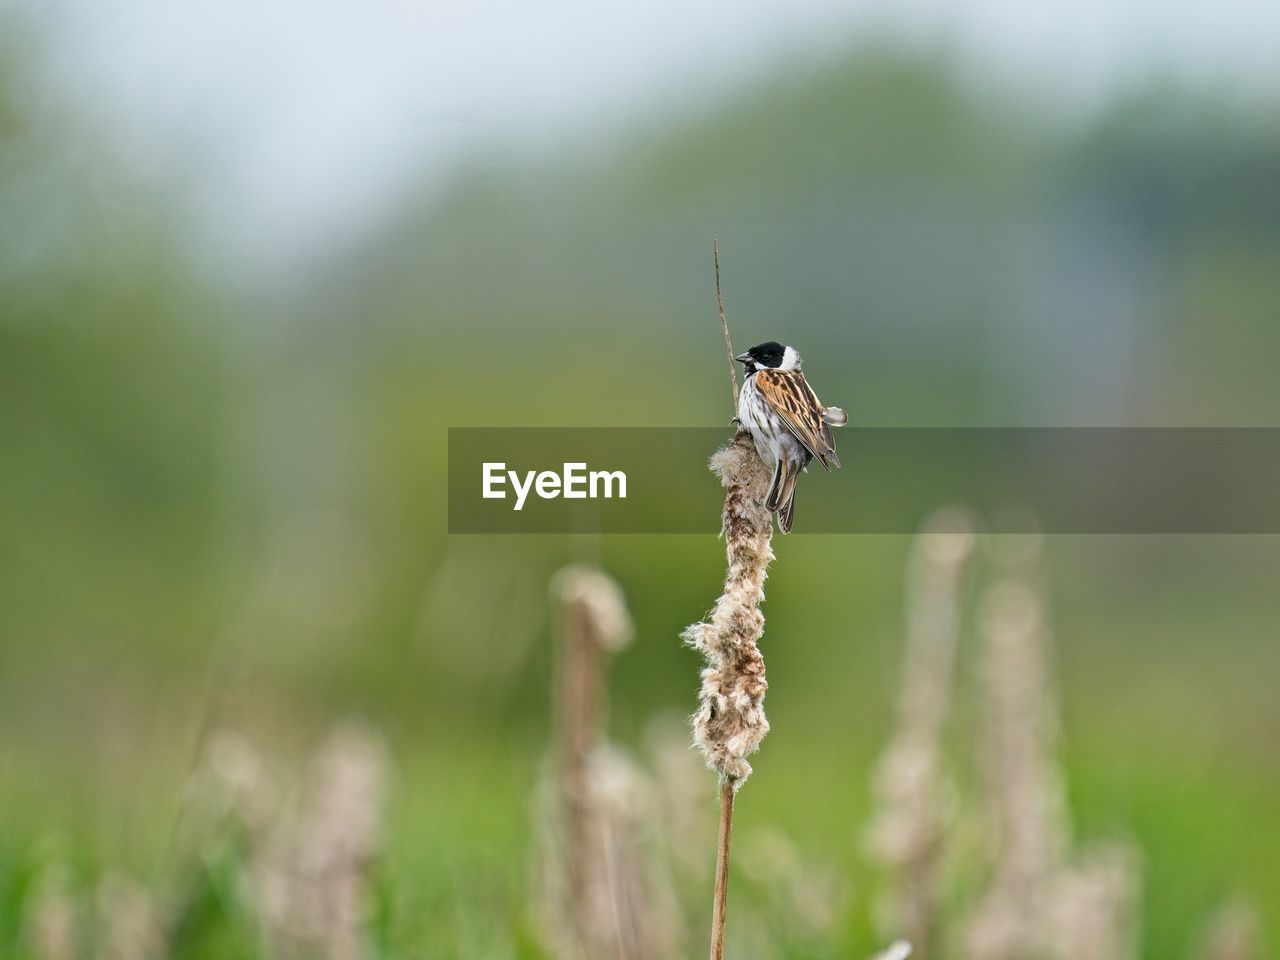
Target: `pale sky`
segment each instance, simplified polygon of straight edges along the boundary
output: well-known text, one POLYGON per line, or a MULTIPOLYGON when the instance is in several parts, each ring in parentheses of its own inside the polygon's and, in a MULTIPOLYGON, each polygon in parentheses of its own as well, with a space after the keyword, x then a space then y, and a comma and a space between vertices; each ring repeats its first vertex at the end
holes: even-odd
POLYGON ((1154 73, 1170 73, 1273 97, 1280 87, 1280 4, 1272 0, 1050 0, 878 0, 857 4, 824 0, 753 3, 742 0, 649 0, 643 3, 501 0, 446 4, 403 0, 0 0, 0 6, 31 10, 48 26, 57 56, 50 68, 58 82, 103 119, 142 170, 199 160, 202 180, 195 213, 218 243, 238 248, 305 249, 340 231, 356 231, 376 217, 408 177, 446 170, 470 149, 497 140, 518 149, 543 150, 624 125, 628 115, 687 109, 691 96, 709 102, 746 76, 761 73, 790 53, 840 49, 868 35, 954 51, 974 83, 1012 83, 1031 96, 1085 108, 1113 89, 1154 73))

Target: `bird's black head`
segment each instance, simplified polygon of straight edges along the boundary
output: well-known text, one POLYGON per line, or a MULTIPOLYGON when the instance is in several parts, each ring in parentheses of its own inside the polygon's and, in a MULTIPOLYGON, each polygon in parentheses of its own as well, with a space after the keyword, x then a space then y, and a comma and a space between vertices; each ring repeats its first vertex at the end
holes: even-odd
POLYGON ((769 341, 756 345, 734 359, 744 364, 745 373, 749 376, 759 368, 799 369, 800 360, 794 349, 774 341, 769 341))

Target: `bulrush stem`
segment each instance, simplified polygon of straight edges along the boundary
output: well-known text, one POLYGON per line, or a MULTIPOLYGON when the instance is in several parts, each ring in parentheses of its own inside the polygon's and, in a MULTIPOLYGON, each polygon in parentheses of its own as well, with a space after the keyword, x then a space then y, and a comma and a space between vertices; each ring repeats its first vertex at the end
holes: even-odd
MULTIPOLYGON (((726 491, 722 512, 722 534, 725 542, 728 567, 723 590, 707 620, 687 627, 681 638, 704 655, 707 664, 701 672, 699 706, 692 719, 694 739, 709 766, 719 774, 720 808, 710 950, 711 960, 723 959, 733 803, 736 792, 750 775, 752 769, 746 758, 756 751, 769 729, 763 706, 767 684, 764 661, 757 644, 764 632, 764 616, 760 609, 768 567, 774 556, 771 546, 774 517, 763 505, 772 474, 758 455, 749 433, 740 428, 730 443, 712 455, 709 465, 726 491)), ((712 239, 717 300, 731 383, 731 398, 736 409, 738 389, 731 342, 720 287, 718 242, 712 239)))
POLYGON ((733 806, 735 792, 732 784, 726 781, 720 788, 720 813, 713 903, 710 960, 723 960, 725 922, 727 907, 729 862, 733 806))
POLYGON ((771 559, 772 517, 762 504, 770 477, 747 432, 740 430, 731 443, 713 455, 710 466, 726 489, 722 519, 728 567, 723 590, 708 620, 690 626, 682 635, 686 642, 701 652, 708 662, 701 674, 698 709, 692 718, 695 741, 710 767, 718 772, 722 790, 710 957, 714 960, 722 960, 733 796, 752 772, 747 757, 757 750, 769 727, 762 705, 767 688, 764 661, 756 643, 764 633, 764 616, 759 608, 764 596, 763 586, 771 559))

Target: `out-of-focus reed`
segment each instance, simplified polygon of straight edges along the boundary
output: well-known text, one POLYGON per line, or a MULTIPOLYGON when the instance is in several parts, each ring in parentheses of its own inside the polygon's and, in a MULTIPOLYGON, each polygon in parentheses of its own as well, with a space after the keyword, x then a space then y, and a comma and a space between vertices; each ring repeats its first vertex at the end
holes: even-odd
POLYGON ((311 773, 299 790, 287 790, 247 739, 227 730, 213 729, 188 781, 175 846, 180 862, 162 884, 150 888, 118 872, 106 871, 88 897, 74 890, 66 865, 53 856, 35 884, 25 906, 24 940, 30 955, 40 960, 154 960, 199 950, 200 926, 208 923, 207 903, 217 902, 219 922, 231 927, 233 914, 250 920, 252 944, 242 944, 242 949, 281 960, 361 960, 372 955, 367 935, 371 896, 369 875, 380 848, 383 803, 388 762, 381 737, 364 725, 350 722, 336 725, 314 756, 311 773))
POLYGON ((24 937, 27 949, 39 960, 75 960, 82 954, 79 940, 77 907, 69 888, 68 870, 65 864, 56 861, 46 865, 37 878, 25 905, 24 916, 24 937))
MULTIPOLYGON (((952 958, 959 960, 1132 960, 1140 954, 1140 855, 1130 842, 1074 843, 1061 760, 1044 544, 1040 537, 979 537, 967 515, 949 510, 926 523, 911 553, 903 665, 895 725, 873 781, 874 814, 858 832, 883 877, 878 918, 884 960, 952 958), (957 743, 952 726, 969 676, 975 680, 979 716, 973 744, 957 743), (979 757, 977 790, 963 796, 963 764, 971 753, 979 757), (978 601, 972 630, 965 599, 971 578, 978 601), (960 669, 967 654, 977 670, 960 669)), ((307 776, 294 785, 241 735, 212 730, 189 782, 175 848, 198 865, 147 887, 113 870, 81 885, 57 842, 48 844, 24 893, 20 946, 32 960, 145 960, 198 955, 209 901, 240 924, 240 953, 277 960, 363 960, 384 954, 372 924, 390 762, 381 737, 367 726, 343 722, 320 743, 307 776)), ((607 736, 608 664, 635 632, 619 586, 599 570, 571 566, 551 583, 557 618, 552 761, 536 810, 545 841, 534 885, 548 953, 560 960, 670 960, 687 955, 684 932, 707 878, 712 819, 711 786, 682 722, 658 716, 644 734, 650 769, 607 736)), ((765 680, 756 643, 764 626, 758 606, 770 551, 768 514, 752 514, 753 473, 731 444, 717 461, 729 489, 725 518, 730 563, 724 593, 708 621, 689 629, 692 641, 709 655, 695 731, 704 758, 720 773, 722 801, 751 772, 746 758, 767 730, 762 708, 765 680)), ((733 931, 733 954, 781 959, 788 944, 817 949, 850 921, 853 890, 843 873, 807 857, 785 831, 765 825, 746 830, 735 845, 743 879, 755 902, 733 931)), ((1259 916, 1238 899, 1210 918, 1188 955, 1196 960, 1259 960, 1263 954, 1259 916)))
POLYGON ((98 882, 96 893, 96 928, 100 933, 95 956, 100 960, 161 960, 165 955, 165 941, 161 915, 150 891, 133 879, 122 874, 111 873, 98 882))
POLYGON ((1028 956, 1077 960, 1126 960, 1136 954, 1138 944, 1139 858, 1130 845, 1116 841, 1074 851, 1063 773, 1058 755, 1059 728, 1053 674, 1053 643, 1041 536, 1026 534, 992 538, 990 551, 995 574, 980 608, 982 732, 980 747, 986 773, 985 820, 992 854, 988 884, 964 931, 965 955, 973 960, 1016 960, 1028 956))
POLYGON ((357 960, 369 955, 364 925, 369 908, 368 872, 380 848, 387 761, 382 739, 364 725, 346 723, 335 729, 317 751, 304 791, 294 808, 278 819, 266 843, 255 849, 249 882, 273 956, 357 960))
POLYGON ((570 960, 594 960, 605 956, 625 960, 649 960, 672 955, 679 935, 669 880, 660 874, 662 862, 655 854, 659 796, 650 778, 630 755, 608 743, 605 710, 609 658, 629 644, 634 630, 619 586, 605 574, 587 567, 573 566, 558 572, 551 584, 552 601, 557 613, 557 665, 554 673, 555 753, 551 788, 543 790, 539 813, 544 830, 541 879, 543 935, 554 955, 570 960))
POLYGON ((1235 898, 1224 903, 1211 917, 1196 949, 1191 956, 1196 960, 1262 960, 1261 924, 1256 908, 1247 899, 1235 898))
POLYGON ((873 783, 876 812, 867 832, 867 846, 874 859, 895 878, 881 905, 880 925, 905 937, 914 947, 918 956, 929 956, 938 912, 938 861, 946 825, 947 805, 942 736, 951 701, 961 621, 964 574, 976 540, 971 519, 960 510, 947 510, 934 515, 915 542, 908 571, 906 636, 895 732, 880 761, 873 783))
MULTIPOLYGON (((910 937, 919 957, 954 957, 973 960, 1130 960, 1140 954, 1141 858, 1135 843, 1116 839, 1079 846, 1073 839, 1064 773, 1058 753, 1060 733, 1054 679, 1053 634, 1042 536, 956 537, 951 513, 927 523, 912 553, 903 676, 896 725, 874 782, 875 815, 865 836, 868 850, 886 878, 880 919, 884 935, 910 937), (945 778, 948 706, 956 697, 952 687, 970 672, 954 668, 970 631, 959 585, 961 565, 974 545, 984 546, 975 631, 977 724, 973 747, 960 743, 954 765, 973 752, 980 760, 977 796, 961 797, 945 778)), ((1260 938, 1255 915, 1239 905, 1224 908, 1205 933, 1194 957, 1256 957, 1260 938)))

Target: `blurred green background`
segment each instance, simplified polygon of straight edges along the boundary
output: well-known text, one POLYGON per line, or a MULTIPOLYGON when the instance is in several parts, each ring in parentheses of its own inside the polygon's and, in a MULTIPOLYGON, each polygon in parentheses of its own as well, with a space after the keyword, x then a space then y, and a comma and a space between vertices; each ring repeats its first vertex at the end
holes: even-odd
MULTIPOLYGON (((445 428, 466 425, 711 425, 729 418, 709 252, 719 234, 728 316, 738 345, 776 338, 800 347, 822 395, 865 425, 1275 425, 1280 416, 1280 87, 1236 88, 1174 70, 1117 83, 1084 108, 996 73, 981 80, 956 52, 851 29, 816 56, 787 45, 673 108, 635 105, 545 131, 536 150, 481 136, 445 164, 401 177, 391 197, 292 260, 219 248, 206 229, 220 157, 198 138, 146 163, 116 100, 108 110, 68 58, 58 24, 4 10, 0 39, 0 954, 20 950, 23 904, 48 857, 61 857, 85 890, 110 866, 157 885, 176 868, 173 835, 202 736, 217 726, 242 731, 283 771, 295 771, 334 719, 362 715, 388 738, 394 775, 379 915, 388 956, 535 957, 526 929, 533 833, 528 799, 548 748, 551 655, 547 581, 568 560, 598 562, 624 586, 638 633, 615 672, 609 718, 615 740, 638 745, 652 717, 692 711, 698 663, 677 636, 713 602, 724 570, 715 537, 448 537, 445 532, 445 428)), ((1239 891, 1259 905, 1272 944, 1280 943, 1280 650, 1275 537, 1052 537, 1048 544, 1070 796, 1080 837, 1131 836, 1144 850, 1144 956, 1180 957, 1215 904, 1239 891)), ((835 958, 873 950, 858 834, 869 805, 868 774, 891 726, 901 643, 906 538, 794 536, 780 542, 767 606, 770 733, 739 807, 739 835, 775 828, 849 880, 853 906, 828 940, 796 944, 787 955, 835 958)), ((252 215, 231 207, 214 215, 252 232, 252 215)), ((694 496, 719 509, 711 476, 694 496)), ((203 944, 191 956, 245 956, 203 944)))

